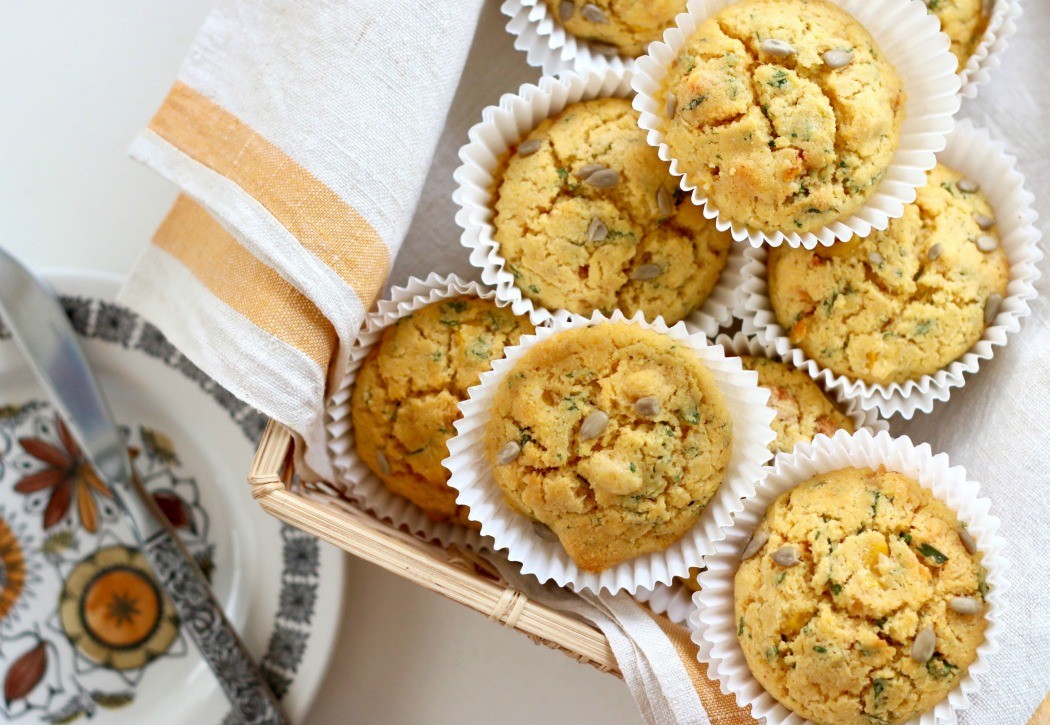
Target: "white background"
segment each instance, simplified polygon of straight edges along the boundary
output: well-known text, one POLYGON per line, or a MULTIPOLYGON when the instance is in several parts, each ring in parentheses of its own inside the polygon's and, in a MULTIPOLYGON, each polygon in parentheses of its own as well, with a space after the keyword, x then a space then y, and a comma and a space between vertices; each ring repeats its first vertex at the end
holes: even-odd
MULTIPOLYGON (((37 268, 82 267, 126 274, 172 203, 176 192, 169 183, 125 156, 128 145, 162 101, 213 0, 0 0, 0 243, 37 268)), ((319 633, 337 640, 329 672, 306 722, 316 725, 340 723, 380 723, 551 722, 590 722, 637 723, 640 719, 624 683, 508 631, 472 611, 349 556, 342 631, 319 633)), ((507 60, 508 91, 533 74, 513 49, 494 1, 489 2, 484 23, 507 60)), ((482 105, 498 100, 481 98, 463 116, 473 119, 482 105)), ((464 255, 463 264, 443 271, 470 272, 464 255)), ((244 486, 244 506, 255 506, 244 486)))
MULTIPOLYGON (((0 242, 37 267, 82 267, 126 273, 171 204, 175 192, 167 183, 125 157, 127 145, 161 102, 212 0, 0 0, 0 242)), ((566 722, 637 723, 638 715, 623 683, 504 630, 474 613, 352 558, 348 565, 343 631, 324 633, 337 640, 332 664, 309 723, 363 723, 566 722)), ((1050 618, 1046 596, 1050 581, 1045 561, 1050 481, 1050 360, 1050 278, 1043 277, 1034 316, 1023 323, 1021 334, 948 401, 912 423, 892 422, 893 432, 929 442, 978 479, 1002 521, 1013 569, 1004 650, 998 655, 975 709, 962 715, 963 723, 1023 723, 1050 687, 1050 618)), ((513 48, 496 0, 486 0, 480 28, 410 234, 390 280, 396 284, 431 270, 472 275, 452 219, 451 174, 459 147, 483 107, 538 75, 513 48)), ((1050 33, 1050 1, 1025 0, 1020 32, 977 101, 965 101, 962 113, 1001 138, 1019 158, 1043 221, 1050 217, 1050 125, 1045 114, 1050 88, 1045 46, 1050 33)))

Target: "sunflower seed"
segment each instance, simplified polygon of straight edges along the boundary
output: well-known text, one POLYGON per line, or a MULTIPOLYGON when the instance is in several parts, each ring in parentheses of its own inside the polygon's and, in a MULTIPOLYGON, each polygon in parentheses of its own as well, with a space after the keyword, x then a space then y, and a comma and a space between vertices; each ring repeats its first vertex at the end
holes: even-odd
POLYGON ((957 528, 957 532, 962 544, 969 554, 974 554, 977 552, 977 546, 975 541, 973 538, 964 527, 961 526, 957 528))
POLYGON ((760 530, 755 532, 741 553, 741 561, 747 560, 753 557, 768 542, 769 536, 765 530, 760 530))
POLYGON ((519 156, 528 156, 533 154, 538 151, 541 145, 541 139, 530 139, 521 143, 518 147, 517 151, 519 156))
POLYGON ((771 554, 772 560, 778 565, 784 567, 792 567, 801 563, 796 547, 789 545, 782 547, 771 554))
POLYGON ((984 319, 985 325, 989 325, 995 320, 1000 306, 1003 300, 1003 296, 998 293, 991 293, 987 299, 984 310, 984 319))
POLYGON ((844 67, 848 65, 852 62, 854 56, 852 51, 839 49, 834 49, 825 52, 822 57, 825 63, 829 68, 836 69, 844 67))
POLYGON ((600 242, 607 238, 608 231, 607 226, 601 220, 594 216, 590 221, 588 228, 588 242, 600 242))
POLYGON ((616 185, 620 179, 620 175, 615 169, 604 168, 591 173, 585 180, 587 183, 596 188, 610 188, 616 185))
POLYGON ((671 120, 675 117, 677 109, 677 97, 672 93, 668 93, 665 104, 665 110, 669 120, 671 120))
POLYGON ((936 635, 932 625, 928 625, 918 631, 914 640, 910 655, 913 660, 921 664, 927 662, 934 654, 936 647, 936 635))
POLYGON ((871 252, 868 256, 868 260, 872 265, 877 266, 881 265, 884 261, 882 256, 877 252, 871 252))
POLYGON ((957 613, 967 615, 978 614, 983 608, 982 604, 976 597, 969 597, 955 596, 950 599, 948 605, 951 610, 957 613))
POLYGON ((631 278, 632 280, 641 281, 647 281, 657 278, 662 272, 662 268, 656 264, 647 264, 639 267, 632 273, 631 278))
POLYGON ((943 251, 943 246, 939 243, 935 243, 928 251, 927 257, 930 261, 934 261, 940 257, 943 251))
POLYGON ((766 54, 778 58, 783 58, 795 55, 797 51, 790 43, 782 40, 770 38, 762 41, 760 45, 760 50, 766 54))
POLYGON ((606 168, 603 164, 597 163, 588 163, 578 169, 574 173, 575 177, 581 180, 586 180, 594 173, 606 168))
POLYGON ((569 20, 575 14, 575 3, 571 0, 563 0, 559 6, 559 17, 564 22, 569 20))
POLYGON ((381 474, 384 475, 391 475, 391 466, 384 452, 378 450, 376 457, 377 465, 381 474))
POLYGON ((662 185, 657 191, 656 198, 658 209, 662 217, 667 218, 673 213, 674 207, 671 195, 662 185))
POLYGON ((497 454, 496 459, 497 465, 506 465, 514 461, 520 454, 522 449, 520 444, 516 441, 510 441, 503 446, 497 454))
POLYGON ((609 44, 597 42, 591 42, 590 45, 591 50, 602 55, 616 55, 620 52, 618 47, 609 44))
POLYGON ((637 399, 635 406, 636 412, 640 415, 649 417, 657 415, 661 412, 661 405, 658 398, 651 396, 648 396, 637 399))
POLYGON ((581 15, 587 20, 599 24, 607 24, 608 20, 604 12, 596 5, 592 3, 586 3, 581 9, 581 15))
POLYGON ((986 231, 992 228, 996 222, 993 216, 978 213, 974 215, 974 219, 980 229, 986 231))
POLYGON ((998 241, 993 237, 985 235, 978 238, 976 245, 979 250, 984 253, 989 253, 995 250, 998 246, 998 241))
POLYGON ((976 193, 981 187, 975 182, 968 179, 963 179, 957 182, 957 186, 959 190, 965 193, 976 193))
POLYGON ((600 410, 595 410, 586 416, 580 428, 579 435, 582 440, 589 440, 599 437, 605 430, 609 422, 609 418, 607 414, 600 410))

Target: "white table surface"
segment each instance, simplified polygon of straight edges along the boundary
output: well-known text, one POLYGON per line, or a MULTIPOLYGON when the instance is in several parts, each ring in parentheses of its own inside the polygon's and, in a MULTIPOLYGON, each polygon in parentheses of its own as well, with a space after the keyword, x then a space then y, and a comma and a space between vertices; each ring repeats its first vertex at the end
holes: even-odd
MULTIPOLYGON (((37 268, 72 267, 127 273, 175 198, 174 187, 126 156, 126 148, 163 99, 212 0, 2 0, 0 14, 0 242, 37 268)), ((533 643, 518 633, 505 630, 473 612, 349 556, 343 627, 329 635, 337 640, 330 668, 307 722, 318 725, 341 723, 380 723, 567 722, 638 723, 639 716, 623 682, 533 643)), ((514 76, 526 72, 518 57, 510 57, 514 76)), ((253 505, 245 485, 244 505, 253 505)), ((512 55, 510 41, 499 37, 512 55)))

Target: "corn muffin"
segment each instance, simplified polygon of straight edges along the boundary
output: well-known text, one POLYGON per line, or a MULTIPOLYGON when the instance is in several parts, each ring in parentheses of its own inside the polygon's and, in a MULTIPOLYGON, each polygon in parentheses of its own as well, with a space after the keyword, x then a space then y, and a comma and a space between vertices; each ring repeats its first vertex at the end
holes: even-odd
POLYGON ((494 205, 494 237, 521 293, 543 307, 587 315, 619 309, 629 316, 640 310, 650 319, 661 316, 672 325, 702 304, 715 286, 726 263, 732 239, 704 217, 701 209, 682 196, 655 148, 648 146, 629 99, 605 98, 573 104, 558 115, 541 123, 507 158, 494 205))
POLYGON ((513 315, 509 307, 499 307, 489 300, 466 296, 437 302, 399 319, 386 329, 359 369, 350 400, 357 454, 391 491, 412 501, 436 521, 447 520, 477 526, 468 520, 466 508, 456 505, 457 492, 447 485, 448 473, 440 463, 448 456, 447 441, 456 434, 452 424, 460 415, 457 405, 467 398, 467 389, 479 383, 480 374, 490 369, 492 360, 502 357, 504 348, 517 343, 520 336, 535 331, 529 319, 513 315))
POLYGON ((903 722, 934 707, 964 678, 985 635, 987 605, 981 555, 953 512, 914 481, 893 471, 850 468, 816 476, 782 495, 771 505, 744 554, 734 582, 737 636, 752 673, 768 692, 794 712, 817 723, 852 725, 903 722))
POLYGON ((644 54, 649 43, 660 39, 664 30, 674 24, 675 15, 685 12, 687 0, 587 0, 545 0, 552 16, 559 20, 566 30, 579 38, 590 41, 594 49, 601 53, 617 53, 631 57, 636 57, 644 54))
POLYGON ((964 67, 980 41, 987 27, 988 20, 984 12, 984 0, 924 0, 929 12, 938 18, 942 32, 948 35, 951 41, 951 52, 957 57, 959 70, 964 67))
POLYGON ((700 24, 673 62, 665 81, 665 141, 679 169, 729 219, 756 230, 805 233, 816 231, 859 210, 872 195, 889 166, 899 142, 905 96, 900 77, 865 28, 843 10, 824 0, 741 0, 700 24))
POLYGON ((562 331, 535 345, 522 356, 498 387, 486 436, 486 450, 497 483, 513 509, 549 527, 572 559, 585 571, 598 572, 639 555, 665 550, 693 526, 725 477, 732 449, 732 422, 723 397, 710 372, 689 348, 657 332, 619 322, 562 331))
POLYGON ((853 433, 855 428, 851 420, 838 409, 835 404, 813 380, 803 372, 778 361, 756 356, 741 356, 742 367, 758 372, 759 386, 770 390, 769 404, 776 411, 772 425, 776 438, 769 446, 773 453, 790 452, 797 443, 810 442, 818 433, 830 436, 840 429, 853 433))
POLYGON ((928 174, 928 184, 918 190, 916 202, 906 207, 902 218, 891 221, 887 230, 862 239, 813 251, 780 247, 770 251, 768 266, 769 294, 778 323, 790 332, 790 340, 821 365, 843 375, 879 384, 899 383, 933 373, 967 352, 982 336, 1004 297, 1009 279, 1009 262, 1001 247, 992 208, 976 183, 945 167, 939 165, 928 174))

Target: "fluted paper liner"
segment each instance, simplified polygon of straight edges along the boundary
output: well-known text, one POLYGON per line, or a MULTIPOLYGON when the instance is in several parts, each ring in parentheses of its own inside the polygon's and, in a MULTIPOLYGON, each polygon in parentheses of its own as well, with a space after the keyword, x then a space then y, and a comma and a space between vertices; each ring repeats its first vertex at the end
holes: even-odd
POLYGON ((451 472, 450 485, 459 490, 458 503, 470 507, 470 517, 482 523, 482 533, 492 538, 497 549, 505 550, 510 560, 522 563, 522 572, 537 577, 542 584, 550 580, 578 591, 635 592, 638 587, 649 588, 687 574, 689 568, 723 536, 722 529, 739 508, 741 498, 753 492, 755 483, 764 475, 763 464, 771 457, 767 446, 774 436, 770 424, 774 412, 766 406, 769 392, 757 386, 757 374, 742 369, 739 358, 727 357, 722 347, 709 344, 701 333, 690 333, 682 322, 669 328, 659 320, 649 324, 640 313, 629 319, 617 310, 609 319, 597 312, 589 318, 578 316, 554 322, 550 328, 537 329, 537 334, 522 337, 518 346, 505 349, 505 357, 494 364, 492 370, 482 375, 480 385, 470 389, 469 399, 460 405, 464 417, 456 423, 458 435, 449 442, 450 457, 443 463, 451 472), (640 556, 596 574, 580 569, 557 541, 540 537, 530 519, 511 510, 495 480, 484 450, 492 403, 500 384, 524 353, 539 342, 565 330, 605 324, 631 324, 664 334, 690 348, 710 371, 724 397, 733 422, 733 451, 723 482, 705 508, 698 522, 684 536, 664 551, 640 556))
MULTIPOLYGON (((677 580, 668 585, 657 585, 652 591, 639 589, 634 598, 648 604, 653 611, 665 615, 674 622, 688 626, 687 617, 693 611, 692 591, 677 580)), ((786 363, 790 367, 794 367, 791 361, 778 354, 773 345, 754 336, 739 332, 731 337, 722 333, 713 342, 723 347, 727 354, 738 356, 744 355, 762 357, 786 363)), ((865 429, 873 433, 890 430, 887 422, 879 418, 875 410, 862 410, 856 400, 847 398, 841 391, 824 391, 829 397, 852 422, 856 430, 865 429)), ((814 378, 814 382, 821 386, 820 380, 814 378)), ((786 455, 780 452, 777 457, 786 455)))
POLYGON ((925 184, 925 173, 935 165, 935 153, 943 149, 946 135, 954 125, 953 116, 960 108, 960 78, 955 72, 958 60, 949 52, 950 40, 939 29, 939 20, 928 14, 924 5, 910 0, 830 0, 854 16, 872 35, 900 76, 907 96, 898 148, 879 186, 863 207, 846 219, 839 220, 815 232, 802 234, 792 231, 763 232, 722 216, 711 200, 706 199, 679 164, 664 139, 666 101, 662 88, 671 63, 699 24, 736 0, 689 0, 687 12, 678 16, 676 26, 665 31, 663 41, 651 43, 648 54, 638 59, 633 80, 635 108, 641 112, 640 124, 648 133, 648 142, 659 149, 660 157, 671 162, 671 172, 680 178, 681 189, 692 194, 694 201, 703 206, 705 215, 715 220, 720 230, 730 229, 736 241, 747 241, 754 247, 785 244, 810 248, 868 235, 874 230, 885 229, 890 219, 902 216, 904 205, 914 201, 916 188, 925 184))
MULTIPOLYGON (((375 516, 428 541, 439 541, 444 547, 454 544, 476 549, 491 548, 491 542, 486 542, 478 531, 454 522, 437 522, 428 517, 422 509, 407 499, 391 491, 357 454, 351 415, 351 394, 357 373, 370 351, 380 340, 384 329, 398 320, 437 301, 469 294, 484 299, 495 299, 494 292, 471 281, 465 281, 454 275, 440 276, 432 273, 424 281, 412 276, 404 287, 392 287, 389 299, 379 302, 376 310, 367 316, 360 334, 351 350, 345 376, 329 402, 327 415, 328 447, 339 480, 335 482, 347 494, 359 500, 363 508, 375 516)), ((501 307, 507 304, 495 301, 501 307)))
MULTIPOLYGON (((499 253, 499 245, 494 238, 494 190, 501 157, 544 120, 556 115, 572 103, 604 97, 630 97, 630 72, 608 69, 581 74, 569 72, 557 78, 547 76, 540 79, 538 85, 524 84, 517 94, 505 94, 498 105, 483 110, 482 120, 469 131, 469 141, 460 151, 461 164, 453 174, 457 187, 452 197, 459 207, 455 221, 464 230, 460 242, 470 250, 470 263, 481 271, 482 282, 495 288, 498 300, 510 303, 514 312, 519 315, 534 314, 539 321, 566 320, 573 314, 566 310, 547 310, 523 295, 512 274, 505 269, 506 261, 499 253)), ((721 326, 730 325, 738 302, 745 257, 739 245, 732 245, 725 266, 712 292, 701 306, 684 319, 687 326, 713 337, 721 326)))
POLYGON ((1000 55, 1007 48, 1009 39, 1017 32, 1017 22, 1022 13, 1021 0, 986 0, 988 23, 981 39, 959 74, 962 82, 961 95, 965 98, 976 98, 979 86, 989 81, 991 71, 1000 65, 1000 55))
POLYGON ((935 373, 902 383, 874 384, 840 375, 818 364, 792 343, 788 331, 778 324, 770 302, 767 280, 767 252, 763 249, 747 249, 743 284, 745 329, 751 328, 776 347, 777 353, 824 384, 826 389, 840 391, 847 397, 856 398, 865 410, 877 408, 884 417, 898 415, 910 420, 917 412, 930 412, 937 402, 948 400, 952 390, 965 384, 967 374, 976 374, 982 362, 993 358, 995 348, 1007 344, 1007 336, 1019 330, 1021 320, 1031 314, 1030 303, 1037 297, 1036 282, 1042 277, 1038 266, 1044 256, 1038 245, 1042 235, 1036 225, 1037 215, 1032 207, 1034 196, 1024 188, 1024 176, 1016 169, 1017 159, 1006 153, 1004 143, 992 140, 987 130, 975 128, 969 120, 963 120, 948 138, 948 146, 938 157, 939 161, 977 182, 990 201, 994 210, 1001 244, 1010 262, 1010 280, 998 313, 981 338, 967 353, 935 373))
POLYGON ((810 444, 797 446, 792 454, 777 458, 773 471, 758 485, 756 495, 749 496, 714 552, 703 559, 707 569, 700 577, 701 591, 694 595, 695 611, 689 616, 700 661, 707 663, 710 677, 718 680, 724 693, 733 694, 741 708, 750 705, 752 717, 771 723, 807 723, 771 696, 751 673, 738 642, 734 602, 734 580, 742 550, 772 502, 784 492, 818 474, 850 467, 886 468, 914 479, 955 512, 977 543, 987 575, 988 628, 965 678, 934 709, 908 721, 908 725, 927 725, 956 722, 956 712, 969 707, 969 698, 978 690, 977 678, 989 671, 988 657, 997 651, 1007 582, 1003 574, 1008 565, 1004 555, 1005 542, 999 535, 1000 521, 990 513, 990 500, 980 497, 980 484, 968 480, 964 468, 950 465, 947 454, 934 454, 928 444, 914 445, 908 437, 892 438, 886 431, 875 435, 865 429, 851 436, 840 430, 832 439, 821 435, 810 444))
POLYGON ((514 48, 526 53, 526 62, 531 66, 541 68, 544 74, 551 75, 570 70, 584 71, 609 69, 619 72, 633 67, 635 59, 624 55, 598 52, 588 40, 576 36, 565 29, 543 0, 504 0, 500 9, 509 19, 505 29, 515 37, 514 48))

